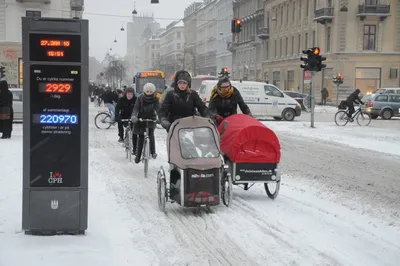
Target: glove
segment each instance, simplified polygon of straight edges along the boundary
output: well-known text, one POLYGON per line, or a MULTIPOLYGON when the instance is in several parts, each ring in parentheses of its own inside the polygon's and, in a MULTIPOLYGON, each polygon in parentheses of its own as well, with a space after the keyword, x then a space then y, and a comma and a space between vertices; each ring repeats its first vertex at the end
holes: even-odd
POLYGON ((164 119, 161 121, 161 126, 168 131, 169 131, 169 129, 171 125, 171 124, 168 120, 164 119))
POLYGON ((138 122, 138 118, 136 116, 132 116, 134 117, 131 117, 131 122, 133 123, 137 123, 138 122))
POLYGON ((217 117, 216 115, 216 121, 219 123, 217 124, 221 123, 224 119, 223 117, 218 115, 217 117))

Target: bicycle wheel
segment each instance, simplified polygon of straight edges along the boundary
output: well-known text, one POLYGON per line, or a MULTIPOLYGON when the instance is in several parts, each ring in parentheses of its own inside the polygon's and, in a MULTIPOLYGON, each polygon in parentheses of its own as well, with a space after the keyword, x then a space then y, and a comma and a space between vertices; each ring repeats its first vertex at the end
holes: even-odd
POLYGON ((98 129, 109 129, 111 126, 111 121, 110 123, 111 118, 110 114, 107 112, 101 112, 96 115, 94 119, 95 125, 98 129), (102 126, 104 127, 101 127, 102 126))
POLYGON ((144 172, 145 179, 146 178, 148 177, 148 173, 149 157, 149 141, 148 137, 146 137, 144 142, 143 153, 144 172))
POLYGON ((338 111, 335 115, 335 122, 337 126, 345 126, 348 122, 347 118, 347 114, 346 111, 338 111))
POLYGON ((371 122, 371 117, 369 113, 361 112, 357 115, 356 120, 359 126, 368 126, 371 122))

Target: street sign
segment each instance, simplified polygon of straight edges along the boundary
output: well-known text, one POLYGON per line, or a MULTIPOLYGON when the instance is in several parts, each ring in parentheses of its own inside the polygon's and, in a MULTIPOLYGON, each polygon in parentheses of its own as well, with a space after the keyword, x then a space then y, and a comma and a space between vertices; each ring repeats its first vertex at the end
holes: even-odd
POLYGON ((24 88, 23 163, 23 217, 22 226, 26 233, 33 234, 57 234, 62 233, 83 234, 87 227, 88 189, 88 59, 88 21, 76 19, 32 18, 22 17, 24 76, 24 88))

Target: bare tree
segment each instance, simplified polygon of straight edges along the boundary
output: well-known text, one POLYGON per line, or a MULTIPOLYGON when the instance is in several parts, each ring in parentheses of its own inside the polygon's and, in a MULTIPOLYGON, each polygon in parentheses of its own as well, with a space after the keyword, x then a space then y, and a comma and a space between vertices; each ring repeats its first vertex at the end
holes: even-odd
POLYGON ((105 69, 105 72, 104 72, 106 80, 107 80, 108 84, 112 84, 112 87, 115 88, 119 86, 120 87, 126 77, 126 72, 127 70, 125 61, 114 56, 109 56, 108 59, 108 65, 105 69))

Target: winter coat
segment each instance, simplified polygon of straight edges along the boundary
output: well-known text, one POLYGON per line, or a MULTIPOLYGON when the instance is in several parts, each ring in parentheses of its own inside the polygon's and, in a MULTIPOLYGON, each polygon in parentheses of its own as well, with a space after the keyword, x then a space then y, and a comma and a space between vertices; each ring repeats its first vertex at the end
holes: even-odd
POLYGON ((132 115, 133 109, 135 105, 137 97, 134 95, 132 99, 128 100, 126 96, 120 97, 115 109, 116 117, 117 121, 119 119, 130 119, 132 115))
POLYGON ((356 89, 354 92, 349 95, 346 101, 349 106, 352 106, 354 102, 355 103, 357 104, 359 103, 363 104, 363 103, 359 97, 360 91, 360 89, 356 89))
POLYGON ((115 93, 109 90, 108 90, 104 92, 101 97, 106 105, 108 103, 113 104, 113 102, 118 102, 118 94, 115 93))
MULTIPOLYGON (((156 96, 156 93, 152 94, 154 95, 148 96, 142 93, 137 99, 132 114, 132 118, 136 117, 138 119, 149 119, 156 120, 157 118, 157 114, 159 110, 159 102, 156 96)), ((146 123, 139 121, 134 124, 133 133, 136 134, 144 134, 145 131, 146 133, 146 126, 145 128, 146 123)), ((148 124, 150 128, 155 129, 156 125, 156 123, 148 123, 148 124)))
POLYGON ((321 91, 321 94, 322 98, 328 98, 329 97, 329 93, 327 89, 325 88, 324 87, 321 91))
POLYGON ((159 115, 161 121, 166 120, 172 123, 177 119, 195 115, 195 110, 197 109, 202 117, 211 117, 212 115, 208 109, 204 104, 200 98, 197 92, 193 90, 180 91, 179 88, 174 88, 174 90, 169 91, 166 95, 164 100, 161 106, 159 115))
POLYGON ((228 98, 224 98, 218 95, 214 98, 210 98, 209 108, 211 112, 216 113, 216 114, 225 118, 232 115, 237 114, 237 107, 238 105, 243 114, 252 115, 250 110, 248 106, 244 101, 239 91, 234 87, 233 88, 233 92, 232 96, 228 98))

